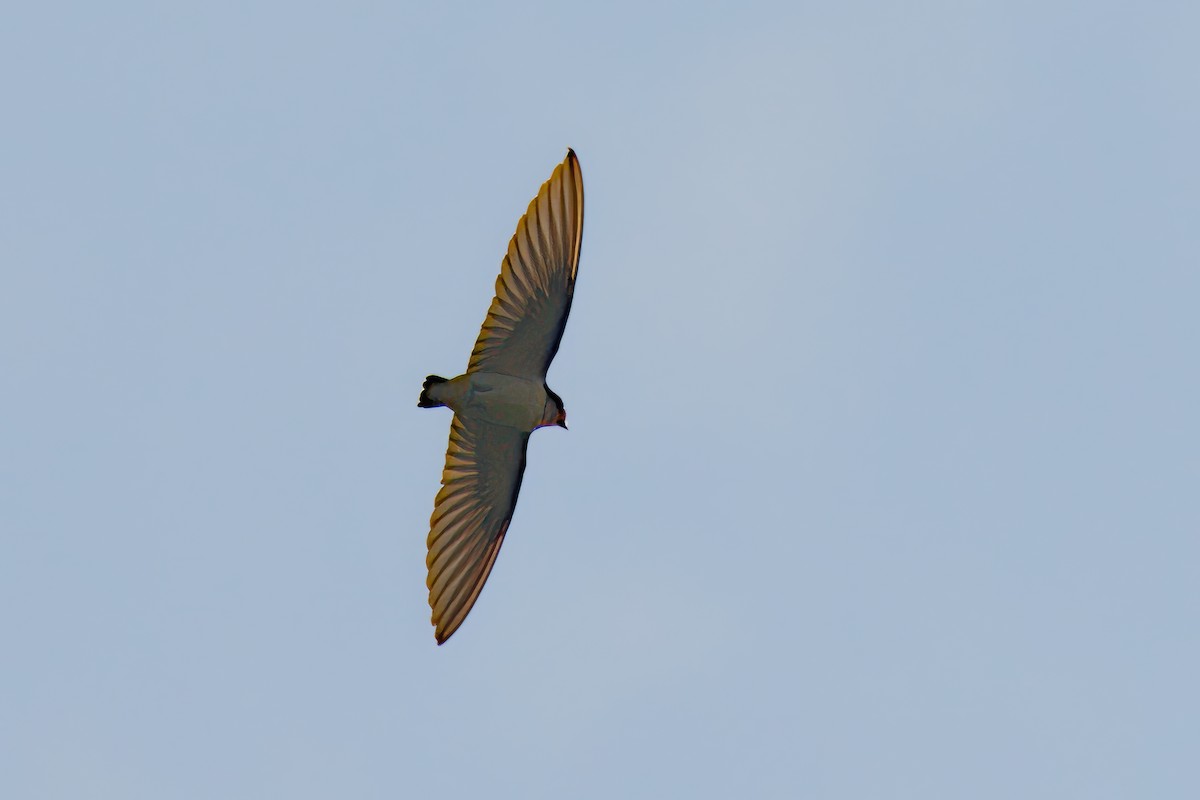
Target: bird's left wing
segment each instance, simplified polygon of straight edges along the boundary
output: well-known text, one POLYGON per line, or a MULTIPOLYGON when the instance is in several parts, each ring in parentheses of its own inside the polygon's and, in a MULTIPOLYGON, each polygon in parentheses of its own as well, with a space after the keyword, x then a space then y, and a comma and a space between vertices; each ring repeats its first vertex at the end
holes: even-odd
POLYGON ((528 433, 456 414, 453 418, 442 483, 431 518, 427 557, 429 598, 436 639, 441 645, 458 629, 473 606, 489 575, 499 551, 514 511, 524 469, 528 433))
POLYGON ((574 151, 569 150, 567 157, 556 169, 529 205, 510 243, 496 283, 496 293, 469 361, 468 371, 494 372, 542 381, 559 347, 572 301, 581 245, 583 221, 583 183, 579 163, 574 151))

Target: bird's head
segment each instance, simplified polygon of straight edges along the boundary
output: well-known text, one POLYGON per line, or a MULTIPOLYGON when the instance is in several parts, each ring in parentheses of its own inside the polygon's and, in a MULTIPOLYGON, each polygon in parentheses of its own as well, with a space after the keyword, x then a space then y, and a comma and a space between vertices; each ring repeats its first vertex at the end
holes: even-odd
POLYGON ((541 425, 545 426, 554 425, 567 429, 566 418, 566 412, 561 398, 555 393, 547 387, 547 399, 544 408, 543 417, 541 425))

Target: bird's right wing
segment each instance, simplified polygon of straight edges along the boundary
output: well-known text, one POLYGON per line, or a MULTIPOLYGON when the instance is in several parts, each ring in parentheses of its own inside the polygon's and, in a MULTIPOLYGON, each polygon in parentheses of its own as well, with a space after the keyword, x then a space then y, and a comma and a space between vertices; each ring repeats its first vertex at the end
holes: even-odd
POLYGON ((583 182, 578 160, 574 152, 569 149, 567 157, 556 169, 529 205, 510 243, 496 283, 496 293, 470 358, 468 371, 493 372, 542 381, 558 349, 572 302, 581 245, 583 221, 583 182))
POLYGON ((441 489, 437 495, 431 520, 427 556, 429 599, 437 643, 442 644, 458 629, 473 606, 489 575, 501 546, 514 510, 523 474, 528 433, 454 414, 441 489))

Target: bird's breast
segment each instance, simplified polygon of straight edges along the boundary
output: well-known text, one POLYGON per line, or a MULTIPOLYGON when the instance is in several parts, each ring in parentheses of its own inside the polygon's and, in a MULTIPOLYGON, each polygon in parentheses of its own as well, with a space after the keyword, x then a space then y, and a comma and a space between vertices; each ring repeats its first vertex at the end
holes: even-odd
POLYGON ((467 373, 468 387, 464 411, 491 423, 531 432, 541 421, 547 397, 543 383, 496 373, 467 373))

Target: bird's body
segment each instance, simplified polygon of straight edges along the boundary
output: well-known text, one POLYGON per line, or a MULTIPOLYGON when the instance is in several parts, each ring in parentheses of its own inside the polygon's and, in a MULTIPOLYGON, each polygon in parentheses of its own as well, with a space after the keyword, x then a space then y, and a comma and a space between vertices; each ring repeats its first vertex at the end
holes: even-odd
POLYGON ((447 406, 454 411, 442 483, 431 518, 427 557, 429 598, 437 643, 444 643, 465 620, 489 575, 511 521, 523 475, 528 437, 539 427, 557 425, 566 429, 566 414, 561 398, 545 384, 546 372, 557 351, 573 299, 583 226, 583 189, 580 168, 573 150, 543 185, 518 224, 496 282, 496 293, 464 374, 448 380, 431 374, 426 380, 417 405, 425 408, 447 406))
MULTIPOLYGON (((551 396, 544 382, 497 373, 483 372, 469 372, 447 381, 432 383, 425 393, 428 400, 450 407, 455 413, 469 416, 489 423, 513 428, 529 434, 539 426, 556 424, 554 418, 546 419, 547 407, 554 408, 551 396)), ((557 417, 557 408, 552 413, 557 417)))

